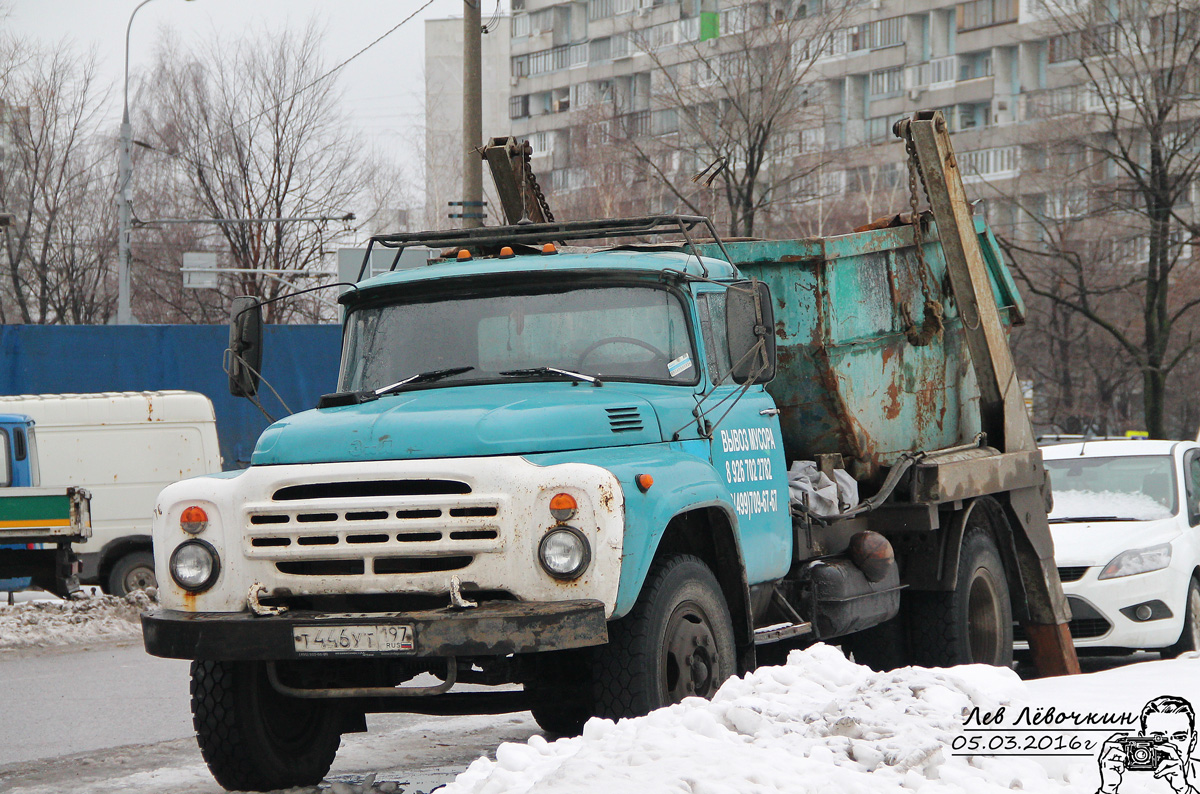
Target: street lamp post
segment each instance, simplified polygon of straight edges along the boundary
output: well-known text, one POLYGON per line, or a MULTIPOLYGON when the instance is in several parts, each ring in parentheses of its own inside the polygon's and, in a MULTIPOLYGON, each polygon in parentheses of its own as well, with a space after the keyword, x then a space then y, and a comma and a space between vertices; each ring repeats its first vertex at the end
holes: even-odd
POLYGON ((128 96, 130 35, 134 18, 139 10, 153 0, 142 0, 131 13, 127 27, 125 47, 123 92, 123 115, 120 130, 120 153, 118 167, 118 188, 117 193, 118 215, 118 293, 117 324, 130 324, 132 320, 130 293, 130 275, 131 253, 130 243, 131 213, 130 201, 132 164, 131 159, 131 131, 128 96))

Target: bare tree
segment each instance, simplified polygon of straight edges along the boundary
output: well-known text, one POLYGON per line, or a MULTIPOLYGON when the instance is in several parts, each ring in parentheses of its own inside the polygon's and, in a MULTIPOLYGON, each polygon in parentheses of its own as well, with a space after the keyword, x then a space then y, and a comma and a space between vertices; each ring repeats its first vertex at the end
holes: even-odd
MULTIPOLYGON (((380 194, 379 169, 344 119, 335 80, 324 78, 320 34, 311 26, 303 30, 252 34, 231 41, 220 37, 189 49, 173 36, 164 42, 138 103, 147 116, 138 126, 148 130, 152 147, 167 155, 163 163, 171 170, 177 195, 158 193, 137 209, 140 213, 183 212, 192 216, 235 220, 285 218, 339 217, 366 203, 365 196, 380 194)), ((232 265, 231 293, 276 297, 313 281, 315 273, 332 271, 328 258, 331 243, 350 232, 347 222, 221 223, 215 228, 232 265)), ((271 303, 266 314, 272 320, 315 319, 327 314, 328 299, 271 303)), ((369 224, 372 217, 360 217, 356 223, 369 224)))
POLYGON ((1200 111, 1195 100, 1200 80, 1200 3, 1195 0, 1044 0, 1049 19, 1051 61, 1073 64, 1074 84, 1057 87, 1031 99, 1033 115, 1056 116, 1042 123, 1054 130, 1045 134, 1060 142, 1077 140, 1079 156, 1073 163, 1059 153, 1042 165, 1042 191, 1011 196, 1025 207, 1027 232, 1006 239, 1006 245, 1029 292, 1081 316, 1109 336, 1140 372, 1144 422, 1152 437, 1168 437, 1165 421, 1168 377, 1188 357, 1197 341, 1194 311, 1200 304, 1200 291, 1195 288, 1192 242, 1200 228, 1191 209, 1190 191, 1200 165, 1200 111))
POLYGON ((43 323, 102 323, 111 315, 114 305, 112 266, 116 254, 110 204, 112 177, 107 148, 96 137, 98 111, 105 94, 94 84, 95 58, 80 54, 67 44, 44 46, 6 39, 0 45, 0 206, 14 218, 3 230, 4 274, 0 316, 2 322, 43 323))
MULTIPOLYGON (((673 47, 673 28, 655 26, 626 33, 633 45, 648 55, 654 67, 640 86, 637 75, 628 85, 614 85, 608 104, 612 111, 609 133, 649 176, 664 187, 672 203, 691 212, 716 212, 733 236, 755 234, 766 214, 792 209, 811 196, 809 177, 819 169, 822 160, 804 154, 803 136, 824 126, 824 104, 818 96, 817 61, 832 48, 834 34, 844 17, 844 5, 834 2, 821 9, 816 3, 793 0, 739 0, 720 14, 726 27, 717 38, 679 33, 690 43, 673 47)), ((699 24, 695 18, 670 25, 699 24)))

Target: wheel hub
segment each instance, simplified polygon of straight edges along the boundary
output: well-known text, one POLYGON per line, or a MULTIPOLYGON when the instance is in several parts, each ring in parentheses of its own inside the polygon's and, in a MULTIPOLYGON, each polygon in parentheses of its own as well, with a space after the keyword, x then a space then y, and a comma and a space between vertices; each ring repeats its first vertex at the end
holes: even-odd
POLYGON ((711 697, 717 687, 716 641, 707 617, 695 603, 680 604, 668 622, 665 640, 665 703, 675 703, 689 696, 711 697))
POLYGON ((974 663, 994 664, 999 655, 999 638, 1001 634, 999 622, 1002 611, 997 590, 989 572, 985 569, 980 569, 972 579, 968 594, 968 622, 967 633, 969 658, 974 663))
POLYGON ((139 567, 132 570, 125 576, 124 583, 126 592, 132 592, 136 590, 143 590, 157 586, 156 578, 153 570, 146 568, 139 567))

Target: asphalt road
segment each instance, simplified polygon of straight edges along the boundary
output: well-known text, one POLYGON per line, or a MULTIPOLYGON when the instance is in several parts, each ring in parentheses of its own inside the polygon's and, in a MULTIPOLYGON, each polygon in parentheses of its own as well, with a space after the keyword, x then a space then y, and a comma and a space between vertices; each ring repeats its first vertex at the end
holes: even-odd
MULTIPOLYGON (((90 794, 224 794, 208 772, 193 736, 188 698, 188 662, 149 657, 138 642, 31 651, 0 651, 0 791, 10 794, 56 794, 82 792, 90 794)), ((451 780, 480 755, 492 754, 502 741, 523 742, 539 731, 529 713, 471 717, 433 717, 418 715, 368 715, 369 733, 346 735, 327 780, 356 783, 376 772, 378 781, 395 780, 410 794, 421 794, 451 780)))
POLYGON ((123 745, 152 743, 193 736, 188 695, 189 665, 187 661, 159 659, 148 655, 140 642, 33 651, 0 651, 0 765, 83 753, 123 745))

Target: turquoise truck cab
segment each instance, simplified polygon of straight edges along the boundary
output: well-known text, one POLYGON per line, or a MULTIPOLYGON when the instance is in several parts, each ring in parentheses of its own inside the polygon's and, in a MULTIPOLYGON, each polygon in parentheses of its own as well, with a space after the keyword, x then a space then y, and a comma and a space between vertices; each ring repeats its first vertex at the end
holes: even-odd
MULTIPOLYGON (((695 695, 710 697, 725 679, 800 644, 831 639, 865 649, 908 646, 885 641, 905 588, 920 592, 910 615, 915 626, 948 625, 945 642, 922 644, 911 657, 929 664, 1012 659, 1010 590, 1016 568, 1006 492, 1043 486, 1040 457, 987 448, 955 306, 945 308, 945 331, 918 348, 905 339, 904 316, 921 267, 940 285, 947 267, 931 229, 919 259, 912 230, 892 228, 825 240, 722 244, 706 219, 686 215, 375 237, 371 246, 450 248, 431 265, 374 276, 346 292, 342 362, 337 387, 313 408, 275 422, 262 434, 248 469, 178 482, 160 493, 153 528, 161 607, 142 616, 146 649, 154 655, 192 660, 192 707, 201 749, 218 782, 238 790, 314 784, 328 769, 342 732, 365 729, 365 712, 490 713, 529 709, 550 733, 575 734, 590 716, 627 717, 695 695), (790 493, 789 464, 808 459, 829 476, 848 471, 860 482, 864 502, 824 516, 790 493), (564 242, 633 237, 673 230, 683 242, 581 250, 564 242), (522 684, 522 691, 452 691, 456 683, 522 684), (410 683, 423 672, 437 676, 435 685, 410 683)), ((234 304, 228 365, 233 393, 256 396, 263 355, 259 301, 241 297, 234 304)), ((1021 309, 986 226, 981 226, 997 304, 1014 317, 1021 309)))

